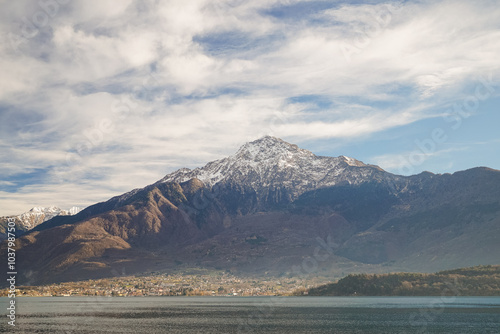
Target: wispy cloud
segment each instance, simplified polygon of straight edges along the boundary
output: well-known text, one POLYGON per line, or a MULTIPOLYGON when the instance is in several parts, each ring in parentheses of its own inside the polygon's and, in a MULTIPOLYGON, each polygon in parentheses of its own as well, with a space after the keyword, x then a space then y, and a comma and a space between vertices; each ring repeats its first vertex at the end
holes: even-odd
MULTIPOLYGON (((0 140, 2 176, 0 183, 0 214, 21 212, 35 205, 86 205, 152 182, 178 167, 199 165, 232 153, 240 144, 265 134, 272 134, 298 143, 316 140, 373 140, 379 133, 443 115, 442 105, 464 95, 471 82, 484 73, 500 78, 500 10, 494 2, 441 1, 366 3, 299 1, 177 1, 159 2, 147 0, 109 1, 42 2, 25 0, 4 2, 0 16, 0 140), (342 47, 347 45, 356 48, 348 60, 342 47)), ((383 167, 391 168, 391 153, 381 148, 377 159, 383 167)))

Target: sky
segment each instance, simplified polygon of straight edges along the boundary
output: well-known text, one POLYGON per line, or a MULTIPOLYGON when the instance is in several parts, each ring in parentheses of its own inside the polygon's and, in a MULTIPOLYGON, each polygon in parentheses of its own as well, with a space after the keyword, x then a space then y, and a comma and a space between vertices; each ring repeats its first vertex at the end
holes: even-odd
POLYGON ((235 153, 241 145, 266 135, 276 136, 322 156, 349 156, 396 174, 411 175, 426 171, 445 174, 482 165, 500 170, 500 8, 497 1, 322 1, 279 0, 164 1, 142 0, 0 0, 0 216, 22 213, 35 206, 83 207, 155 182, 180 167, 194 168, 235 153))

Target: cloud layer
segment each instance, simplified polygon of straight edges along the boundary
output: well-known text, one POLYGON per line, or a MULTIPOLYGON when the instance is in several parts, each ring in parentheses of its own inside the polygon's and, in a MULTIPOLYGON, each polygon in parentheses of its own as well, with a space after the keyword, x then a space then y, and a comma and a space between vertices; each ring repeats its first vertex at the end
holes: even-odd
MULTIPOLYGON (((266 134, 271 134, 320 151, 328 144, 340 155, 354 143, 361 145, 382 138, 397 138, 398 129, 406 129, 410 144, 418 131, 411 125, 425 123, 432 131, 435 122, 450 113, 449 105, 471 96, 483 77, 492 77, 490 101, 498 97, 497 79, 500 73, 500 9, 494 1, 438 1, 362 3, 283 0, 265 1, 155 1, 145 0, 111 1, 28 0, 5 2, 0 13, 0 110, 1 148, 0 214, 20 213, 35 205, 84 206, 153 182, 177 168, 197 166, 232 153, 241 144, 266 134)), ((362 155, 397 173, 396 158, 414 148, 380 144, 376 150, 362 155)), ((426 157, 436 159, 443 152, 461 152, 456 148, 441 147, 426 157)))

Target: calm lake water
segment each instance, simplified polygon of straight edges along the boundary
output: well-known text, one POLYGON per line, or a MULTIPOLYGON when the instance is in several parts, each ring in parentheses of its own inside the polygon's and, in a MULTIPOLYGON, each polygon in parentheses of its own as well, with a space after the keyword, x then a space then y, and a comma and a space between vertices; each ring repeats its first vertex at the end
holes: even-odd
POLYGON ((150 297, 122 298, 88 297, 18 298, 16 326, 14 331, 7 323, 8 319, 5 315, 8 299, 0 298, 3 314, 0 331, 18 333, 174 333, 383 333, 479 333, 500 333, 500 297, 494 297, 150 297))

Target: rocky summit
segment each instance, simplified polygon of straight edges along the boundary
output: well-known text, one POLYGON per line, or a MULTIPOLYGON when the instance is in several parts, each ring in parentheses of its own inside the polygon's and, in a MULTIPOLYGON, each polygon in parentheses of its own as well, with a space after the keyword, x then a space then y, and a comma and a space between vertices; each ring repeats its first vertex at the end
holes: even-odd
MULTIPOLYGON (((167 175, 156 183, 91 206, 73 216, 57 216, 28 231, 18 239, 18 264, 22 284, 35 284, 105 277, 154 271, 167 272, 189 270, 193 268, 213 268, 233 273, 257 276, 332 275, 353 272, 433 271, 484 264, 497 264, 500 254, 500 171, 482 167, 443 175, 426 172, 411 176, 394 175, 378 167, 345 156, 329 157, 319 156, 277 138, 267 136, 244 145, 233 155, 192 170, 184 168, 167 175)), ((2 243, 1 256, 5 256, 6 243, 2 243)))

